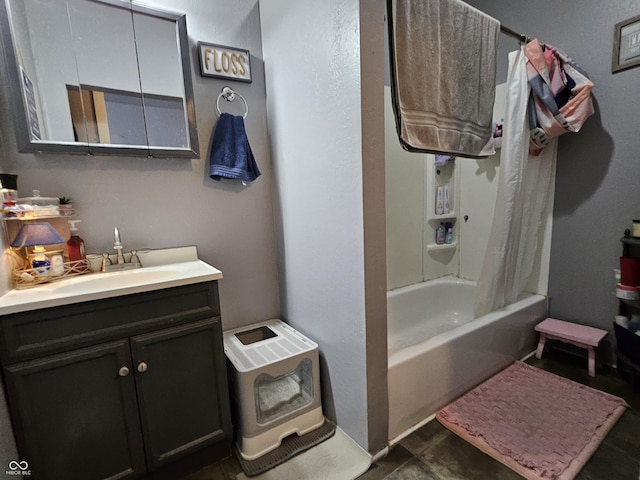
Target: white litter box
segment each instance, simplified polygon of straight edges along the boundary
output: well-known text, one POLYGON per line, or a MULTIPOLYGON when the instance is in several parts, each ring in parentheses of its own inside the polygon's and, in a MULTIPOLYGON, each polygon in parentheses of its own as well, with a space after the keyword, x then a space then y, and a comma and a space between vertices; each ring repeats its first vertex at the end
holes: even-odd
POLYGON ((224 332, 224 351, 232 367, 229 371, 233 404, 236 408, 236 422, 238 430, 236 443, 241 456, 247 460, 253 460, 278 447, 284 437, 293 434, 303 435, 323 425, 324 421, 320 397, 318 345, 280 320, 275 319, 264 322, 224 332))

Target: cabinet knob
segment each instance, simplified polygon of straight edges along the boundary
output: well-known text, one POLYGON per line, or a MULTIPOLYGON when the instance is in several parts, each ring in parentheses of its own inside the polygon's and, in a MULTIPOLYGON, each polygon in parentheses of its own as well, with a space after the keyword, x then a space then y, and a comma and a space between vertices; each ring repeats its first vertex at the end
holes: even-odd
POLYGON ((127 376, 130 372, 129 368, 125 366, 124 366, 120 368, 118 373, 119 373, 120 376, 123 377, 127 376))
POLYGON ((148 365, 144 362, 140 362, 137 367, 138 372, 143 373, 147 371, 148 367, 148 365))

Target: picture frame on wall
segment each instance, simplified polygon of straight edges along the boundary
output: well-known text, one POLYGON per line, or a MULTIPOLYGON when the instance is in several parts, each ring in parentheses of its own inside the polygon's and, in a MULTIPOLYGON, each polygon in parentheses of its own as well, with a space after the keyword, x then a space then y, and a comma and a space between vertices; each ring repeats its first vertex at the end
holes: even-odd
POLYGON ((615 27, 612 64, 612 73, 614 73, 634 67, 640 66, 640 15, 639 15, 617 23, 615 27))

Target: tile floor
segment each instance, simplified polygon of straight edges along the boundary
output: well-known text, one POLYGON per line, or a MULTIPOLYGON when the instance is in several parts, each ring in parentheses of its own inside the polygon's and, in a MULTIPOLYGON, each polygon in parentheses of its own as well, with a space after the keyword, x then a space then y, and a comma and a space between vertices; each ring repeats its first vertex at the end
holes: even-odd
MULTIPOLYGON (((522 477, 447 430, 434 420, 402 440, 392 448, 388 456, 372 466, 359 480, 516 480, 522 477)), ((534 357, 528 358, 527 363, 573 380, 624 398, 632 408, 625 412, 595 453, 577 476, 575 480, 640 480, 640 392, 632 392, 629 384, 619 377, 614 370, 598 370, 595 377, 588 377, 587 360, 555 350, 549 350, 540 361, 534 357)))
MULTIPOLYGON (((434 420, 394 445, 387 456, 373 466, 357 480, 514 480, 523 478, 447 430, 434 420)), ((573 380, 624 398, 632 408, 626 412, 579 474, 575 480, 640 480, 640 392, 632 392, 629 384, 619 377, 615 370, 606 368, 598 371, 595 377, 588 377, 586 360, 552 349, 541 360, 531 357, 527 363, 573 380)), ((183 480, 236 480, 239 476, 243 479, 242 470, 233 456, 215 465, 189 476, 183 480)))

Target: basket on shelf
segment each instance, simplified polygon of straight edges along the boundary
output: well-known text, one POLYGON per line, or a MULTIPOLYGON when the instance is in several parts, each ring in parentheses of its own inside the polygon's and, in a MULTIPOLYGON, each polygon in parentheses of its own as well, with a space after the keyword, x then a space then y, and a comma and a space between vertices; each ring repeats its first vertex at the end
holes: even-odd
POLYGON ((28 268, 14 269, 12 276, 14 287, 18 289, 31 287, 83 274, 90 273, 89 261, 85 259, 81 260, 71 261, 63 263, 63 273, 56 275, 52 275, 49 269, 49 275, 42 275, 40 269, 28 268))

